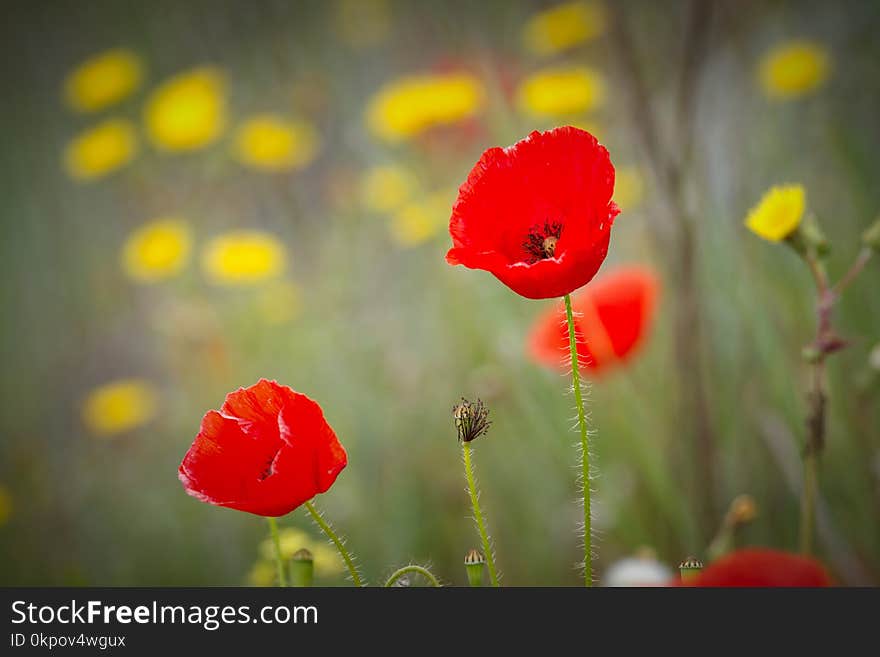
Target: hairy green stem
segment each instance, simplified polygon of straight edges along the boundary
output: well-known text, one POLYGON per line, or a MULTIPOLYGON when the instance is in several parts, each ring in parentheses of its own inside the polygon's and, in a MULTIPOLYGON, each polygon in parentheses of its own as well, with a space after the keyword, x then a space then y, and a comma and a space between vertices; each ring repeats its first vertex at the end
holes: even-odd
POLYGON ((343 559, 355 586, 360 587, 364 586, 363 582, 359 573, 350 554, 346 549, 342 541, 329 524, 318 511, 310 501, 306 501, 305 506, 315 522, 323 532, 332 542, 343 559))
POLYGON ((387 587, 392 587, 395 582, 408 573, 416 573, 422 575, 434 587, 441 587, 441 585, 437 578, 426 568, 416 565, 409 565, 400 568, 390 575, 384 586, 387 587))
POLYGON ((473 513, 481 541, 492 586, 498 588, 499 584, 490 537, 487 532, 479 503, 479 497, 473 470, 471 454, 472 448, 469 442, 462 442, 464 466, 473 513))
POLYGON ((279 587, 288 587, 285 565, 282 557, 278 527, 275 517, 267 517, 271 536, 274 547, 279 587))
POLYGON ((580 382, 579 368, 574 321, 570 295, 566 294, 564 298, 566 309, 571 359, 572 381, 577 408, 581 442, 581 472, 583 491, 584 535, 584 585, 588 587, 592 586, 591 520, 591 497, 589 475, 589 449, 588 434, 583 400, 580 382))

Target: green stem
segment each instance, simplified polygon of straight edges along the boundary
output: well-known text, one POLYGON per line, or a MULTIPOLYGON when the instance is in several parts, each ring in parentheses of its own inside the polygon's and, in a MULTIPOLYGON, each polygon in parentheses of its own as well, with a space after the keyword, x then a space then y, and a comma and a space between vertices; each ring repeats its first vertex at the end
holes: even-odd
POLYGON ((274 546, 278 580, 280 587, 288 587, 286 571, 283 560, 281 550, 279 534, 277 522, 274 517, 267 517, 271 536, 274 546))
POLYGON ((492 586, 498 587, 499 583, 494 560, 494 556, 489 536, 486 529, 479 503, 479 497, 473 470, 471 454, 472 448, 469 442, 462 442, 464 465, 473 514, 480 537, 492 586))
POLYGON ((332 542, 343 559, 348 569, 353 582, 355 586, 360 587, 364 586, 363 582, 359 573, 350 554, 346 549, 342 541, 329 524, 317 510, 311 502, 308 501, 304 504, 314 520, 324 533, 332 542))
POLYGON ((584 585, 588 587, 592 586, 591 522, 591 497, 589 475, 589 447, 587 426, 580 382, 579 368, 574 321, 570 295, 565 295, 564 300, 565 301, 570 347, 573 388, 577 407, 581 441, 581 459, 583 495, 584 527, 584 585))
POLYGON ((392 587, 395 582, 408 573, 416 573, 421 575, 430 582, 431 586, 436 587, 441 587, 440 583, 434 575, 426 568, 416 565, 408 565, 397 570, 389 577, 384 586, 387 587, 392 587))

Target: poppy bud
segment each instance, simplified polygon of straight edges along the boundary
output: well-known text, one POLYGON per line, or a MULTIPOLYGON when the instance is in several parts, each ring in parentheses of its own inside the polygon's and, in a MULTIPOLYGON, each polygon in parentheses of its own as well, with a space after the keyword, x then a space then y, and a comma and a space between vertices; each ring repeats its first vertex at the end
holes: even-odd
POLYGON ((482 585, 485 560, 482 554, 477 549, 471 549, 467 554, 464 561, 467 573, 468 580, 471 587, 481 587, 482 585))
POLYGON ((290 561, 290 576, 292 585, 296 587, 311 587, 314 579, 314 559, 312 554, 308 549, 302 548, 293 554, 290 561))
POLYGON ((690 556, 680 563, 679 568, 682 582, 685 582, 699 575, 699 574, 703 568, 703 562, 692 556, 690 556))
POLYGON ((880 217, 878 217, 862 235, 862 241, 865 246, 876 252, 880 252, 880 217))

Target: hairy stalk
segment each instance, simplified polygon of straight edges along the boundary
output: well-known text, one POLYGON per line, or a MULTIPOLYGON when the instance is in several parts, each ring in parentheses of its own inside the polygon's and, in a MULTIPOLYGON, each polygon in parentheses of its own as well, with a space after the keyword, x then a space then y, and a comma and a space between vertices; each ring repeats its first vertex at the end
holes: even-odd
POLYGON ((591 516, 591 496, 589 476, 589 440, 580 380, 574 321, 570 295, 565 295, 564 300, 565 302, 571 359, 572 381, 577 408, 581 442, 581 472, 583 491, 584 534, 584 585, 588 587, 592 586, 591 516))
POLYGON ((400 568, 390 575, 385 584, 384 587, 392 587, 395 582, 408 573, 415 573, 422 576, 434 587, 441 587, 441 585, 437 578, 426 568, 421 566, 411 564, 400 568))
POLYGON ((271 536, 274 547, 277 571, 278 582, 280 587, 288 587, 286 571, 282 556, 277 522, 274 517, 267 517, 271 536))
POLYGON ((462 442, 464 466, 473 514, 480 537, 492 586, 498 588, 499 584, 490 537, 487 531, 479 503, 479 495, 474 475, 471 455, 472 449, 470 442, 462 442))
POLYGON ((307 501, 305 504, 306 508, 315 522, 334 545, 345 563, 355 586, 360 587, 364 586, 363 582, 359 573, 350 554, 346 549, 343 542, 329 524, 317 510, 311 502, 307 501))

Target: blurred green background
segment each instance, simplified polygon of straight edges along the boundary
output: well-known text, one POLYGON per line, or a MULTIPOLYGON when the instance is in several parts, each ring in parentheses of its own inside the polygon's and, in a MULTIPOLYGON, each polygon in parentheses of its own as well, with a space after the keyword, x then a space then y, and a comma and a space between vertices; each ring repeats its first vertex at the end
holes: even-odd
MULTIPOLYGON (((843 274, 859 250, 859 235, 879 211, 880 6, 875 2, 715 2, 706 14, 688 2, 587 3, 556 22, 542 14, 556 2, 169 2, 158 2, 8 3, 0 33, 2 148, 0 152, 0 350, 0 583, 10 585, 231 585, 266 582, 255 570, 267 524, 258 517, 202 504, 184 494, 175 472, 206 410, 219 407, 226 393, 267 376, 317 399, 349 454, 349 466, 318 503, 345 536, 371 583, 407 562, 429 563, 447 583, 464 584, 463 554, 476 545, 450 409, 461 395, 486 400, 495 425, 474 445, 483 503, 506 584, 576 585, 578 553, 574 411, 567 378, 529 361, 524 345, 530 326, 549 303, 520 298, 487 274, 446 265, 446 223, 456 189, 485 147, 511 144, 532 130, 572 123, 595 131, 627 178, 606 264, 643 263, 656 268, 664 283, 655 324, 636 358, 590 385, 589 403, 594 436, 598 573, 645 545, 673 567, 688 554, 703 555, 733 497, 749 493, 759 510, 738 541, 796 550, 807 367, 799 355, 816 330, 810 272, 789 248, 760 240, 743 227, 744 216, 771 185, 797 181, 833 246, 827 265, 834 279, 843 274), (215 133, 183 150, 162 143, 143 118, 155 90, 169 77, 207 65, 222 80, 192 101, 198 127, 215 117, 215 133), (90 87, 64 92, 74 70, 95 55, 118 47, 131 52, 139 71, 119 101, 88 108, 90 87), (178 216, 177 259, 146 282, 121 260, 127 241, 145 222, 178 216), (398 99, 407 134, 383 137, 364 117, 380 89, 410 75, 452 76, 467 89, 458 100, 428 85, 398 99), (819 49, 827 70, 781 97, 757 73, 773 49, 804 38, 819 49), (260 230, 279 262, 259 272, 266 250, 242 256, 247 274, 212 271, 208 254, 217 236, 260 230), (290 148, 250 147, 240 128, 249 117, 267 113, 295 122, 298 131, 277 131, 290 148), (103 137, 95 155, 70 153, 72 140, 112 117, 133 128, 103 137), (675 190, 644 139, 645 113, 654 122, 659 151, 680 164, 683 182, 675 190), (95 402, 100 385, 138 379, 136 400, 95 402), (530 75, 549 70, 575 72, 545 88, 530 75)), ((816 552, 843 584, 880 583, 880 420, 876 364, 868 356, 880 337, 878 263, 872 261, 836 307, 835 323, 851 345, 831 358, 827 447, 820 464, 821 508, 816 552)), ((320 539, 303 509, 280 521, 320 539)), ((345 584, 343 574, 332 568, 318 573, 318 584, 345 584)))

